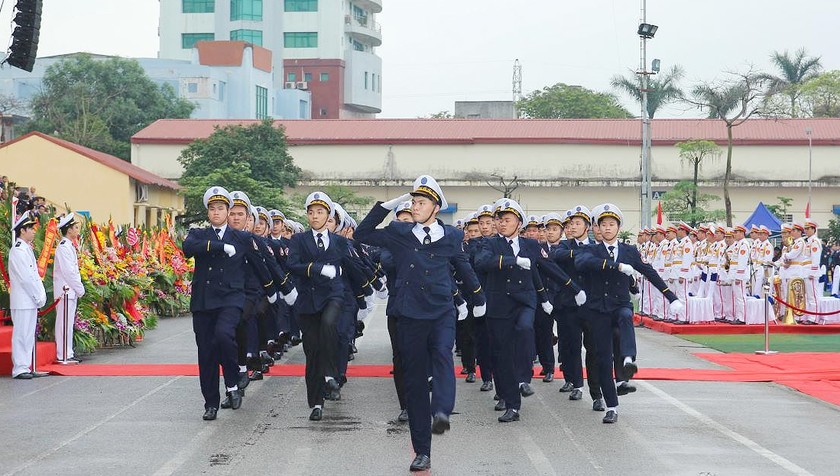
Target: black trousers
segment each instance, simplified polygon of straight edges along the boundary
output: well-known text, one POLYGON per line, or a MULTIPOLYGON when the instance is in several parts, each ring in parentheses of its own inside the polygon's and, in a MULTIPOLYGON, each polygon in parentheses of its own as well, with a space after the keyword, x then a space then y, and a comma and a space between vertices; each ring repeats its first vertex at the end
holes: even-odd
POLYGON ((223 371, 225 386, 231 388, 237 385, 238 377, 236 329, 241 317, 241 310, 232 306, 208 311, 193 311, 193 326, 198 352, 199 373, 201 390, 205 401, 205 408, 219 408, 220 401, 219 380, 219 365, 223 371))
MULTIPOLYGON (((534 326, 536 353, 543 370, 549 373, 554 373, 556 359, 555 358, 553 345, 552 341, 554 336, 554 318, 550 315, 546 314, 540 306, 536 311, 534 326)), ((562 346, 558 341, 558 346, 562 346)))
POLYGON ((464 320, 456 322, 456 343, 461 352, 461 364, 469 373, 475 373, 476 369, 476 344, 474 334, 474 326, 476 319, 470 310, 467 316, 464 320))
POLYGON ((476 358, 482 382, 492 382, 494 373, 491 349, 491 341, 486 316, 479 318, 475 318, 474 327, 474 339, 476 351, 476 358))
POLYGON ((398 317, 389 315, 387 318, 387 325, 392 349, 393 379, 401 411, 406 410, 406 404, 404 376, 401 354, 399 348, 399 343, 397 334, 398 324, 397 326, 398 317))
POLYGON ((325 377, 337 378, 337 347, 338 341, 337 322, 342 309, 342 300, 334 300, 328 302, 320 312, 315 314, 298 314, 298 321, 302 334, 302 340, 306 361, 305 377, 307 389, 307 396, 309 408, 324 404, 325 377))

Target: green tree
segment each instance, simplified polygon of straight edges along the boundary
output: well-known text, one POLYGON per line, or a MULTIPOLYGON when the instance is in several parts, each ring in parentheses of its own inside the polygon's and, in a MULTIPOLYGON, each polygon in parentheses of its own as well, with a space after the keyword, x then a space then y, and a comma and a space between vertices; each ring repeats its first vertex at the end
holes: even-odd
POLYGON ((695 227, 699 223, 721 220, 725 215, 725 211, 720 209, 712 210, 707 210, 710 202, 719 200, 718 196, 711 194, 699 193, 696 186, 691 181, 680 181, 669 191, 664 194, 661 200, 663 211, 671 221, 681 220, 695 227))
POLYGON ((835 118, 840 117, 840 70, 833 70, 821 74, 807 81, 799 87, 801 107, 803 115, 807 115, 811 117, 830 117, 835 118))
POLYGON ((178 159, 185 169, 180 181, 186 201, 186 210, 182 220, 185 224, 202 221, 205 217, 203 195, 206 189, 214 185, 221 185, 230 191, 239 190, 246 192, 253 203, 271 209, 290 210, 290 204, 283 194, 283 187, 295 187, 301 172, 288 153, 285 134, 282 127, 274 127, 271 118, 248 126, 234 125, 216 129, 208 138, 196 140, 183 150, 178 159))
POLYGON ((762 83, 760 77, 752 72, 742 74, 735 74, 735 79, 727 82, 716 84, 705 83, 695 87, 692 92, 695 99, 688 101, 708 111, 708 118, 723 120, 727 131, 727 154, 723 188, 727 227, 732 225, 732 208, 729 187, 732 173, 733 129, 742 124, 755 114, 762 113, 757 105, 763 97, 763 93, 760 88, 762 83))
POLYGON ((682 160, 688 163, 693 168, 693 195, 690 203, 692 214, 696 214, 699 175, 704 163, 708 160, 718 159, 721 153, 719 147, 714 142, 706 140, 690 140, 675 144, 679 150, 679 154, 682 160))
POLYGON ((634 116, 622 106, 613 94, 596 92, 579 86, 573 86, 559 83, 531 93, 517 103, 517 109, 525 118, 544 119, 602 118, 630 118, 634 116))
MULTIPOLYGON (((653 118, 658 110, 667 104, 677 101, 683 98, 684 94, 682 90, 678 85, 679 81, 684 77, 684 70, 676 64, 672 69, 660 76, 654 76, 649 79, 648 84, 648 104, 647 108, 649 117, 653 118)), ((610 83, 612 87, 631 96, 635 101, 641 104, 642 96, 641 76, 634 74, 629 77, 617 75, 612 78, 610 83)))
POLYGON ((788 197, 777 196, 778 203, 773 205, 766 205, 767 209, 776 216, 780 220, 784 222, 788 213, 788 208, 792 205, 793 199, 788 197))
POLYGON ((777 94, 785 95, 789 103, 783 114, 794 118, 799 116, 799 109, 798 102, 800 94, 799 87, 807 81, 817 76, 822 68, 820 57, 808 57, 806 50, 803 48, 798 50, 792 55, 786 50, 782 53, 775 51, 770 56, 771 61, 777 70, 778 75, 763 73, 757 77, 767 85, 765 98, 770 98, 777 94))
POLYGON ((431 114, 425 118, 434 119, 450 119, 454 118, 454 115, 447 110, 443 110, 436 113, 431 114))
MULTIPOLYGON (((826 231, 823 237, 824 243, 828 244, 835 243, 840 243, 840 216, 836 215, 830 220, 827 226, 826 231)), ((840 279, 840 275, 834 278, 836 279, 840 279)))
POLYGON ((136 60, 114 57, 98 60, 87 54, 76 54, 48 67, 43 78, 43 89, 31 99, 31 107, 33 118, 28 129, 56 135, 67 140, 112 154, 128 161, 130 154, 130 137, 157 119, 166 118, 188 118, 196 106, 192 103, 178 98, 172 87, 168 85, 159 86, 150 79, 136 60))

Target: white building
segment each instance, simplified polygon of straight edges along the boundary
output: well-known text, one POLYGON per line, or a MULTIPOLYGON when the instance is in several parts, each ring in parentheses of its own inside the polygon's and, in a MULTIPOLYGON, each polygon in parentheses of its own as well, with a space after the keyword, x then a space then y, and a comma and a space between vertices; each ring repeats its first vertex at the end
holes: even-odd
POLYGON ((374 16, 382 10, 381 0, 285 0, 281 1, 247 0, 160 0, 160 57, 170 59, 189 59, 194 46, 200 41, 242 40, 263 47, 273 52, 273 83, 275 90, 300 89, 312 92, 311 117, 318 118, 370 117, 381 111, 382 60, 375 53, 375 47, 381 46, 381 30, 374 16))

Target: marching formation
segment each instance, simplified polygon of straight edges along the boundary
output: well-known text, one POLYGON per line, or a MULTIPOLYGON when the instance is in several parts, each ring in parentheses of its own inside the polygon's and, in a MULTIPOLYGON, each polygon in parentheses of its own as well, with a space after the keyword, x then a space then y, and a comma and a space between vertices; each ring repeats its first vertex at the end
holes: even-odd
POLYGON ((206 420, 216 419, 219 408, 239 409, 249 381, 260 379, 289 346, 302 342, 306 360, 305 378, 310 421, 322 420, 327 400, 340 400, 348 364, 376 296, 388 300, 386 312, 393 353, 394 382, 401 412, 397 421, 408 422, 416 456, 409 467, 413 472, 431 467, 431 435, 448 432, 455 403, 454 351, 460 356, 466 383, 482 382, 477 389, 495 397, 487 402, 500 412, 499 423, 520 421, 523 400, 536 392, 531 386, 535 357, 541 363, 543 382, 553 382, 556 367, 561 367, 565 383, 560 389, 574 402, 583 398, 583 367, 587 368, 587 383, 594 411, 605 411, 603 423, 617 423, 618 396, 636 391, 630 380, 637 371, 632 298, 643 288, 656 291, 662 306, 675 316, 684 316, 686 291, 665 282, 673 277, 654 267, 647 246, 634 247, 617 239, 624 223, 622 211, 608 202, 590 210, 582 205, 540 218, 526 215, 515 199, 503 198, 481 207, 456 227, 444 224, 436 215, 448 206, 442 190, 432 176, 417 177, 410 193, 386 202, 378 202, 359 224, 324 192, 310 193, 305 203, 308 228, 286 219, 282 212, 252 205, 245 193, 212 186, 203 196, 210 227, 192 229, 182 245, 186 256, 196 258, 191 302, 206 420), (219 366, 224 379, 225 399, 220 398, 219 366))
MULTIPOLYGON (((740 225, 731 228, 714 224, 702 225, 695 228, 683 223, 666 227, 661 225, 639 232, 637 246, 644 260, 652 265, 682 300, 692 297, 711 300, 713 312, 691 312, 692 306, 674 310, 655 287, 644 281, 642 285, 641 313, 657 320, 685 324, 712 320, 734 324, 747 324, 747 300, 762 299, 765 284, 769 285, 771 295, 777 296, 810 312, 817 312, 826 271, 820 264, 823 246, 817 235, 817 224, 810 219, 802 223, 784 224, 781 229, 782 247, 776 249, 768 239, 772 232, 764 225, 747 228, 740 225)), ((793 314, 801 324, 817 324, 816 315, 798 312, 793 314)), ((785 314, 785 305, 777 303, 777 318, 785 314)))

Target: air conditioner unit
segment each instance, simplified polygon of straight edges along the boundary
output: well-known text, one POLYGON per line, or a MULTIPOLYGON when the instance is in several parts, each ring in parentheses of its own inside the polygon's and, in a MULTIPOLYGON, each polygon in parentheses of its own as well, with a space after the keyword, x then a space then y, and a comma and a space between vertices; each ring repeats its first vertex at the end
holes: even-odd
POLYGON ((308 90, 308 82, 304 81, 300 82, 297 82, 296 84, 296 88, 299 89, 304 90, 308 90))
POLYGON ((284 88, 287 89, 295 89, 296 87, 296 83, 292 81, 290 82, 285 82, 284 88))

